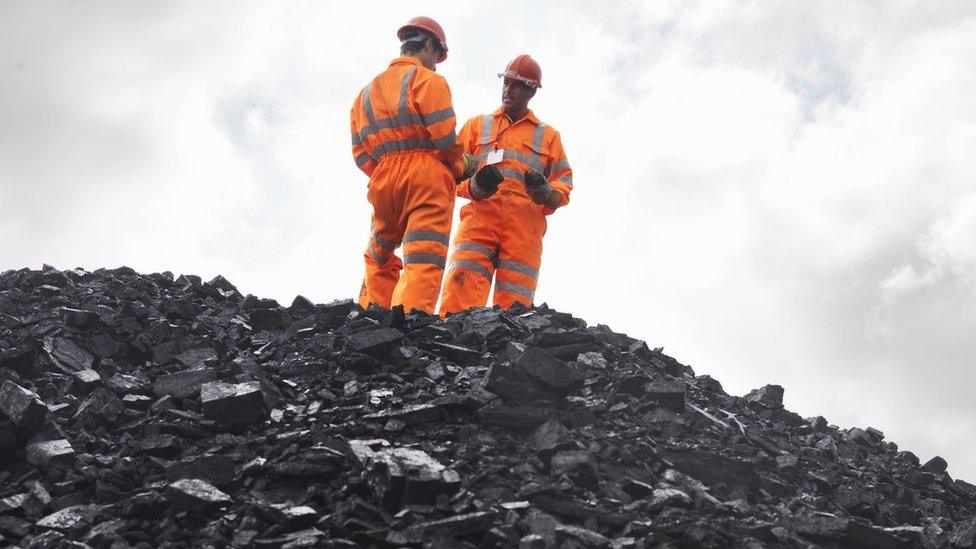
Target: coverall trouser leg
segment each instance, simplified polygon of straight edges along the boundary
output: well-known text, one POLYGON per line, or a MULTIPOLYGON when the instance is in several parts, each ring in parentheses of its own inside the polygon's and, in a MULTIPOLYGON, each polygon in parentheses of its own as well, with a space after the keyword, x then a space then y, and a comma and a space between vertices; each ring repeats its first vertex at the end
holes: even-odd
POLYGON ((366 274, 359 304, 366 306, 373 302, 387 308, 402 305, 407 312, 417 309, 427 312, 434 312, 445 267, 451 227, 455 194, 455 182, 449 170, 432 155, 421 153, 396 155, 382 160, 371 178, 367 197, 373 208, 372 232, 364 257, 366 274), (394 250, 403 243, 403 260, 394 255, 394 250))
POLYGON ((442 315, 486 305, 493 276, 495 283, 493 303, 507 309, 517 302, 532 306, 541 261, 542 241, 546 228, 546 220, 541 208, 522 195, 503 192, 494 199, 471 203, 462 208, 460 225, 455 239, 443 292, 440 311, 442 315))
POLYGON ((484 306, 487 302, 490 291, 495 268, 499 238, 500 207, 494 201, 471 202, 461 209, 461 219, 452 250, 443 292, 441 297, 440 314, 444 315, 465 310, 472 307, 484 306))
POLYGON ((497 259, 493 304, 508 309, 517 302, 529 306, 533 305, 541 263, 543 237, 546 231, 547 223, 542 208, 523 195, 512 195, 505 202, 502 209, 502 230, 500 236, 498 261, 497 259))

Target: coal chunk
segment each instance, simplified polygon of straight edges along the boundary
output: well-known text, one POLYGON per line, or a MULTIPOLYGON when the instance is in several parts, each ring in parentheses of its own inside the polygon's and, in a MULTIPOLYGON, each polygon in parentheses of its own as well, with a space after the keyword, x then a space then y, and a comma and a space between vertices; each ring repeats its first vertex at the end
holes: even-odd
POLYGON ((645 395, 656 402, 659 406, 667 408, 676 412, 684 412, 687 392, 687 384, 681 380, 664 380, 649 383, 644 386, 645 395))
POLYGON ((537 428, 528 438, 528 443, 538 452, 544 454, 550 454, 560 446, 570 441, 570 433, 557 419, 550 419, 537 428))
POLYGON ((766 385, 756 389, 745 395, 744 399, 749 402, 755 402, 771 408, 783 408, 783 402, 784 390, 782 386, 776 385, 766 385))
POLYGON ((408 504, 434 504, 438 495, 452 495, 459 489, 461 479, 455 471, 447 468, 423 451, 406 448, 392 448, 378 451, 371 456, 367 476, 369 486, 386 508, 393 510, 408 504))
POLYGON ((65 531, 74 530, 81 526, 91 522, 100 510, 99 506, 91 504, 82 504, 68 507, 57 511, 48 515, 37 521, 36 525, 40 528, 60 530, 65 531))
POLYGON ((563 394, 568 393, 572 388, 581 384, 582 380, 581 376, 564 362, 535 347, 529 347, 516 359, 513 366, 529 377, 551 390, 563 394))
POLYGON ((609 549, 611 546, 611 541, 603 535, 591 530, 577 526, 560 524, 555 527, 556 539, 563 543, 572 542, 575 546, 589 549, 609 549))
POLYGON ((7 379, 0 387, 0 409, 18 428, 30 431, 38 431, 44 424, 48 410, 37 394, 7 379))
POLYGON ((93 368, 95 358, 93 354, 84 349, 74 342, 68 339, 60 337, 49 338, 44 341, 44 348, 53 362, 61 367, 64 371, 69 372, 89 369, 93 368))
POLYGON ((204 455, 197 457, 185 459, 170 465, 166 470, 166 476, 171 480, 194 478, 200 479, 219 487, 227 486, 233 482, 235 475, 236 463, 231 457, 222 455, 204 455))
POLYGON ((37 442, 28 445, 26 449, 26 457, 28 462, 39 467, 46 468, 56 468, 70 465, 74 462, 76 455, 72 446, 68 440, 63 439, 37 442))
POLYGON ((59 310, 61 317, 67 325, 83 329, 91 328, 98 322, 99 318, 98 314, 94 311, 70 308, 68 307, 61 307, 59 310))
POLYGON ((403 340, 405 334, 394 328, 377 328, 355 333, 348 336, 345 343, 345 348, 351 351, 377 355, 387 352, 403 340))
POLYGON ((594 484, 598 479, 598 470, 596 462, 591 454, 584 450, 571 450, 570 449, 557 451, 551 458, 550 467, 553 474, 557 476, 564 474, 569 475, 580 484, 594 484))
POLYGON ((539 387, 533 380, 519 370, 505 365, 493 365, 486 376, 485 388, 507 400, 522 402, 536 402, 540 400, 548 400, 553 396, 539 387))
POLYGON ((78 392, 84 395, 90 393, 101 381, 101 377, 99 373, 94 370, 87 369, 78 371, 73 374, 74 381, 74 385, 78 390, 78 392))
POLYGON ((931 459, 921 466, 922 469, 929 472, 938 474, 946 471, 948 467, 946 460, 939 456, 936 456, 931 459))
POLYGON ((229 506, 232 502, 231 497, 206 481, 199 479, 182 479, 171 483, 167 486, 165 495, 167 499, 180 508, 193 512, 209 513, 229 506))
POLYGON ((158 396, 170 396, 178 398, 188 398, 196 396, 203 384, 217 379, 217 371, 210 368, 192 370, 185 370, 160 376, 152 383, 152 392, 158 396))
POLYGON ((200 398, 204 415, 208 418, 227 423, 238 424, 254 423, 262 421, 268 417, 268 411, 265 402, 260 382, 249 382, 237 384, 232 384, 220 382, 209 382, 201 385, 200 398))

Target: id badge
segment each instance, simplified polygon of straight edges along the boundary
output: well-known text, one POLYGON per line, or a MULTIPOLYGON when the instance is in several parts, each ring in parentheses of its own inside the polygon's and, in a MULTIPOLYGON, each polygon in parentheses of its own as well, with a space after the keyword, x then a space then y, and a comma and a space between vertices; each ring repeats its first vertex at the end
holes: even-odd
POLYGON ((503 160, 504 154, 504 149, 498 149, 489 152, 486 159, 486 164, 491 165, 499 163, 503 160))

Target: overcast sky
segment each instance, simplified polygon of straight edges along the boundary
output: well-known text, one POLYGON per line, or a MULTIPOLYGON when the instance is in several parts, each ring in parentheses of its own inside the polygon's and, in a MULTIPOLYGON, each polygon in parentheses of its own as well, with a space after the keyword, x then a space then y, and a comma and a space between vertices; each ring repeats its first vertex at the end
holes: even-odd
POLYGON ((450 83, 460 121, 498 107, 501 83, 495 76, 516 53, 531 53, 543 67, 543 87, 530 105, 542 120, 560 130, 575 176, 571 204, 550 217, 537 300, 640 338, 717 379, 734 395, 771 382, 786 387, 786 406, 806 416, 823 415, 839 427, 874 426, 925 460, 937 454, 948 459, 951 474, 976 482, 976 371, 976 2, 612 2, 612 8, 590 2, 360 2, 356 3, 296 2, 33 2, 0 0, 0 268, 132 266, 138 270, 226 276, 243 291, 288 302, 298 293, 320 302, 357 295, 370 219, 364 177, 355 167, 349 149, 348 110, 358 90, 398 53, 395 29, 412 15, 433 15, 446 29, 451 57, 437 69, 450 83))

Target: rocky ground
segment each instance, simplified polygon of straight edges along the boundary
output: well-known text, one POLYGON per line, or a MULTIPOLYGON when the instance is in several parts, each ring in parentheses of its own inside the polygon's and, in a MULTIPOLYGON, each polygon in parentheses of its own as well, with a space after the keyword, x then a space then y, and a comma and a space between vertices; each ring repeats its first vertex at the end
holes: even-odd
POLYGON ((361 309, 348 300, 316 305, 299 296, 289 307, 239 292, 228 280, 161 274, 139 275, 130 269, 61 271, 47 267, 0 274, 0 545, 24 547, 468 547, 472 548, 811 547, 973 547, 976 543, 976 486, 950 478, 940 457, 923 464, 872 428, 839 429, 821 417, 803 418, 782 407, 783 388, 769 384, 742 397, 725 394, 720 383, 633 338, 544 307, 513 311, 475 310, 442 320, 421 314, 361 309))

